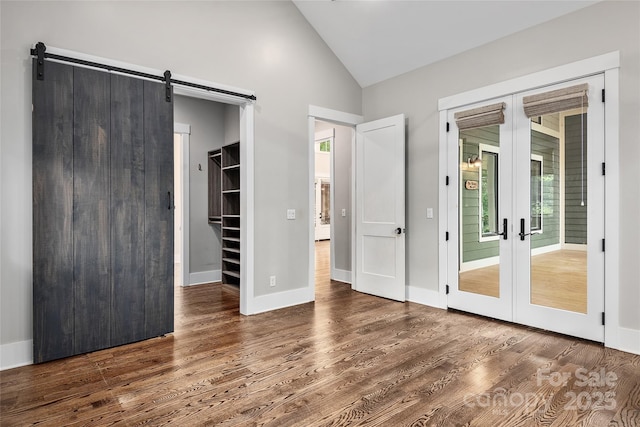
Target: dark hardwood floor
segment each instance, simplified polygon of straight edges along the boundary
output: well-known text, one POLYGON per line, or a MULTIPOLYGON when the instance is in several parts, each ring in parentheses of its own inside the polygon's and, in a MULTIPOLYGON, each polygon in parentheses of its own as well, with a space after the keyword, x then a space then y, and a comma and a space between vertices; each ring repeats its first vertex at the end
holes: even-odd
MULTIPOLYGON (((173 335, 56 361, 1 372, 1 422, 2 426, 38 425, 57 426, 78 425, 105 426, 109 425, 324 426, 366 425, 373 426, 640 426, 640 356, 607 349, 599 344, 470 315, 431 308, 413 303, 398 303, 350 291, 349 285, 329 281, 326 272, 317 279, 316 302, 249 317, 238 315, 238 291, 226 285, 214 284, 175 289, 176 329, 173 335)), ((320 242, 318 256, 320 264, 328 262, 327 242, 320 242)))

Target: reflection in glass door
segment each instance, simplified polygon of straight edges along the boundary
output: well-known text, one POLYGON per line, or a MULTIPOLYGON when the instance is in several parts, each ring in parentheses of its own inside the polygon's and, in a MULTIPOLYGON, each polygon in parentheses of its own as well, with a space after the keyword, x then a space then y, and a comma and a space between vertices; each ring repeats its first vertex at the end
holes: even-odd
POLYGON ((315 240, 325 240, 330 239, 330 210, 330 178, 317 178, 315 182, 315 195, 316 199, 315 208, 315 240))

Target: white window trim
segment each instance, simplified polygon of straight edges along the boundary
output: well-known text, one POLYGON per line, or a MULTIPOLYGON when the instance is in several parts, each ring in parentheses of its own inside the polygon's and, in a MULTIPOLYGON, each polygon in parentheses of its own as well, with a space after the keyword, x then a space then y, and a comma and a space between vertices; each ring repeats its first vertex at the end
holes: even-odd
MULTIPOLYGON (((544 160, 543 156, 536 154, 531 154, 531 160, 538 161, 540 162, 540 203, 541 209, 544 203, 544 182, 542 178, 544 177, 544 160)), ((544 230, 544 215, 542 211, 541 211, 540 220, 540 228, 535 230, 531 229, 531 234, 543 234, 544 230)))
MULTIPOLYGON (((479 208, 478 213, 479 227, 478 231, 479 237, 479 242, 485 242, 496 241, 500 239, 500 235, 499 234, 484 236, 482 230, 482 214, 483 210, 482 201, 482 167, 481 165, 478 182, 478 194, 479 208)), ((498 189, 499 187, 499 181, 501 176, 500 169, 500 152, 499 147, 480 143, 478 151, 478 158, 483 161, 482 152, 490 152, 498 155, 498 160, 497 164, 498 170, 498 189)), ((500 218, 498 210, 496 213, 496 218, 500 218)), ((500 193, 498 191, 498 198, 500 197, 500 193)), ((499 201, 497 201, 497 205, 499 206, 499 201)), ((496 232, 499 232, 499 228, 496 232)))

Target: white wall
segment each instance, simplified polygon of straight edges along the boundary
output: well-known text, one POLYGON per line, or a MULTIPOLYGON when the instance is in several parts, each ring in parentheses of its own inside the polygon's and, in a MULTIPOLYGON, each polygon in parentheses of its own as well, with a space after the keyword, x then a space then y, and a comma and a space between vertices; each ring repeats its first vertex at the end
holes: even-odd
POLYGON ((174 104, 174 122, 188 124, 192 127, 189 142, 189 273, 196 273, 210 272, 221 269, 221 243, 220 226, 208 224, 208 151, 219 148, 224 145, 225 131, 225 118, 226 104, 175 95, 174 104))
MULTIPOLYGON (((426 207, 438 208, 438 146, 439 128, 438 99, 550 68, 617 50, 621 51, 620 86, 620 195, 620 224, 608 223, 607 227, 620 227, 620 325, 633 331, 640 331, 640 281, 640 229, 636 226, 640 215, 640 191, 637 185, 637 160, 640 156, 640 119, 640 2, 606 1, 527 30, 387 81, 363 89, 363 111, 366 121, 404 112, 408 119, 407 170, 407 230, 408 285, 437 292, 438 282, 438 219, 426 219, 426 207)), ((636 345, 640 348, 640 339, 636 345)))
POLYGON ((255 108, 255 295, 262 295, 306 287, 308 269, 308 190, 307 186, 308 132, 307 112, 310 104, 360 114, 362 90, 292 3, 279 1, 233 2, 55 2, 4 2, 0 3, 1 73, 1 201, 0 344, 28 347, 32 336, 31 111, 31 84, 29 48, 39 40, 48 45, 204 79, 255 91, 258 99, 255 108), (286 208, 296 208, 296 221, 286 221, 286 208), (269 275, 277 275, 277 287, 269 288, 269 275))

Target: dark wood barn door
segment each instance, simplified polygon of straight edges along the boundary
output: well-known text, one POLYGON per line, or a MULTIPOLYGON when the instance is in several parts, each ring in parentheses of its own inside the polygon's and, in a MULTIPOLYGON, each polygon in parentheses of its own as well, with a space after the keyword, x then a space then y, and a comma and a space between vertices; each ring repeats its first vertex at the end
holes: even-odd
POLYGON ((158 336, 173 331, 173 103, 165 101, 165 84, 47 61, 43 80, 37 80, 34 60, 33 89, 33 276, 34 362, 38 363, 158 336))

